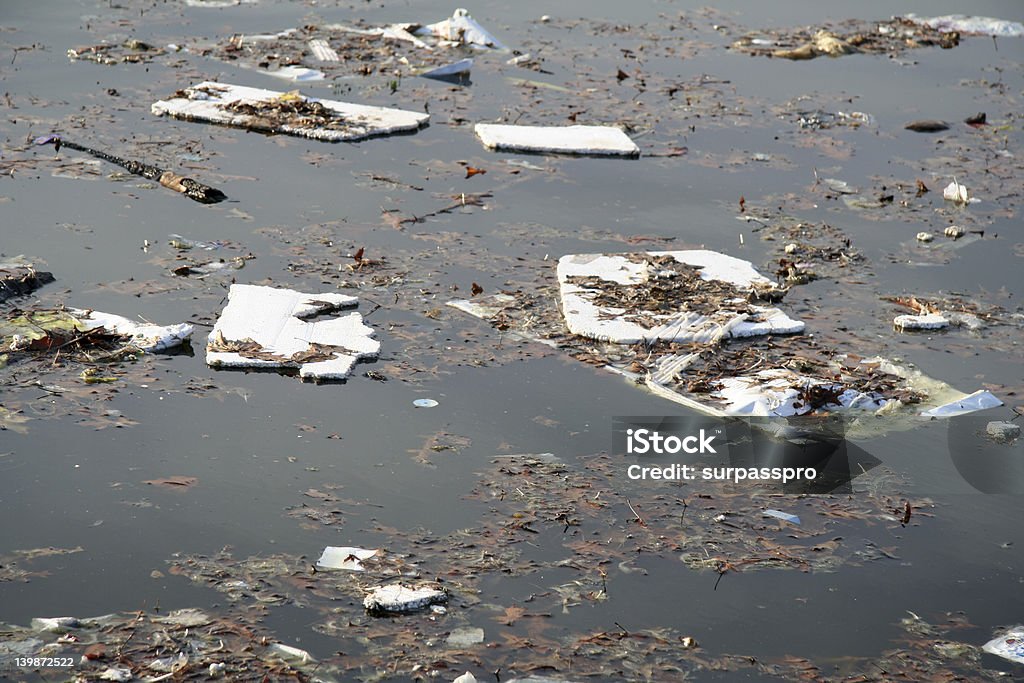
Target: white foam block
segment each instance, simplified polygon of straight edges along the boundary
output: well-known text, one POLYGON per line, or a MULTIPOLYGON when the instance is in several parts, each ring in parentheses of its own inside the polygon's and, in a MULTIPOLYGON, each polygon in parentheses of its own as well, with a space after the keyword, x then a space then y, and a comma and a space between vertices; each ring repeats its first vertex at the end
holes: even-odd
POLYGON ((186 96, 157 101, 151 107, 153 113, 186 120, 212 123, 268 132, 288 134, 326 141, 354 141, 376 136, 399 132, 414 131, 428 122, 429 114, 389 108, 348 103, 334 100, 304 97, 307 101, 317 102, 338 115, 343 124, 336 127, 315 126, 304 122, 301 115, 294 115, 294 121, 270 124, 254 115, 228 111, 224 107, 236 102, 256 103, 280 99, 285 93, 257 88, 213 82, 205 82, 185 89, 186 96))
MULTIPOLYGON (((802 332, 805 324, 789 317, 778 308, 751 305, 744 300, 735 302, 735 307, 725 303, 720 310, 708 315, 682 310, 684 302, 680 302, 680 311, 666 314, 662 311, 639 311, 644 317, 658 321, 658 325, 651 328, 630 319, 631 315, 623 309, 597 305, 592 300, 599 290, 582 287, 569 281, 570 277, 594 277, 621 285, 640 284, 657 275, 644 263, 636 263, 621 255, 578 254, 561 257, 557 269, 563 316, 571 333, 604 341, 626 344, 656 340, 665 341, 706 343, 728 338, 802 332)), ((678 262, 699 267, 702 279, 723 281, 741 289, 757 286, 770 287, 774 284, 755 270, 750 262, 707 250, 647 252, 652 257, 671 256, 678 262)))
POLYGON ((475 132, 486 147, 499 150, 544 153, 556 153, 592 155, 639 156, 639 148, 620 128, 612 126, 575 125, 571 126, 529 126, 479 123, 475 127, 475 132))
POLYGON ((309 294, 293 290, 251 285, 233 284, 229 291, 228 303, 213 329, 207 347, 207 364, 213 367, 253 368, 298 367, 301 378, 315 380, 339 380, 347 377, 358 360, 375 358, 379 354, 380 342, 372 338, 373 330, 364 324, 360 313, 350 313, 343 316, 310 322, 302 319, 318 314, 356 305, 358 298, 335 293, 309 294), (216 350, 223 342, 240 342, 250 339, 261 346, 264 352, 278 356, 280 360, 247 357, 237 352, 216 350), (313 344, 340 348, 331 359, 307 362, 289 360, 296 355, 309 351, 313 344))

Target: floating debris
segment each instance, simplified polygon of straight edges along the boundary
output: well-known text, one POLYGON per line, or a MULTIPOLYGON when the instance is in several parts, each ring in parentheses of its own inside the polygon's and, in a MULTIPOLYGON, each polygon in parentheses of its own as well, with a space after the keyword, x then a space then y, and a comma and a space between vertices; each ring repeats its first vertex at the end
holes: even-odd
POLYGON ((799 516, 772 509, 767 509, 762 513, 766 516, 776 518, 796 525, 800 525, 801 521, 799 516))
POLYGON ((895 329, 899 331, 912 330, 931 330, 944 328, 950 325, 950 321, 942 315, 938 313, 927 313, 918 315, 901 315, 894 318, 893 323, 895 329))
POLYGON ((1003 421, 992 421, 987 423, 986 428, 986 434, 992 439, 999 442, 1009 442, 1018 438, 1021 434, 1021 427, 1015 423, 1003 421))
POLYGON ((67 55, 71 61, 90 61, 105 65, 113 65, 125 63, 146 63, 151 61, 153 57, 164 54, 164 50, 135 39, 129 39, 118 45, 97 45, 67 49, 67 55))
POLYGON ((198 182, 190 178, 143 163, 125 159, 69 141, 58 135, 52 134, 34 139, 35 145, 53 144, 57 153, 63 147, 84 152, 96 157, 123 167, 132 174, 156 181, 161 185, 180 193, 195 201, 206 204, 218 203, 227 199, 226 195, 221 191, 198 182))
POLYGON ((438 401, 431 399, 417 399, 413 401, 413 406, 420 408, 430 408, 435 407, 439 405, 438 401))
POLYGON ((326 78, 326 74, 322 71, 315 69, 293 65, 286 65, 274 70, 267 70, 262 72, 275 77, 295 82, 312 82, 321 81, 326 78))
POLYGON ((446 643, 449 647, 456 648, 464 648, 484 642, 485 638, 485 633, 483 628, 475 627, 465 627, 453 630, 446 639, 446 643))
POLYGON ((34 351, 54 349, 76 344, 83 347, 108 344, 117 344, 123 349, 129 348, 145 352, 160 352, 182 345, 192 335, 193 327, 188 324, 163 326, 147 323, 138 323, 117 315, 81 309, 57 310, 13 311, 8 319, 0 322, 0 339, 9 351, 34 351))
POLYGON ((356 305, 358 298, 334 293, 306 294, 293 290, 251 285, 233 284, 229 290, 228 303, 214 327, 207 344, 207 364, 216 368, 274 368, 297 369, 303 380, 341 380, 348 376, 356 362, 377 357, 381 343, 373 338, 373 329, 363 324, 363 317, 355 311, 344 316, 310 322, 302 319, 356 305))
POLYGON ((944 229, 943 233, 945 236, 955 240, 959 239, 967 233, 963 229, 957 226, 949 226, 944 229))
POLYGON ((934 235, 932 232, 922 231, 917 233, 916 238, 919 242, 926 243, 934 241, 934 235))
POLYGON ((480 49, 509 50, 472 18, 466 9, 460 8, 454 11, 452 17, 436 23, 424 26, 412 31, 413 35, 420 36, 429 36, 439 39, 444 44, 467 46, 480 49))
POLYGON ((937 120, 919 120, 908 123, 904 127, 905 129, 917 132, 923 132, 927 133, 944 131, 949 129, 949 124, 943 121, 937 120))
POLYGON ((935 28, 907 18, 896 17, 889 20, 879 21, 849 20, 841 23, 841 28, 806 28, 750 33, 733 42, 731 49, 754 55, 799 60, 812 59, 821 56, 839 57, 845 55, 861 53, 894 55, 909 49, 933 46, 949 49, 958 45, 960 36, 956 30, 944 30, 940 27, 935 28))
POLYGON ((323 62, 339 62, 340 60, 337 51, 331 48, 327 40, 319 38, 308 40, 308 46, 316 59, 323 62))
POLYGON ((656 341, 711 343, 734 337, 797 333, 804 329, 803 323, 790 318, 779 309, 757 305, 750 302, 780 300, 786 292, 758 273, 749 262, 711 251, 691 250, 621 255, 580 254, 564 256, 558 262, 558 273, 562 308, 568 330, 578 335, 621 344, 656 341))
POLYGON ((430 115, 396 109, 354 104, 331 100, 305 97, 297 92, 288 93, 213 82, 205 82, 175 93, 170 99, 156 102, 152 106, 153 113, 183 119, 231 126, 259 132, 287 134, 332 142, 361 140, 369 137, 416 130, 427 123, 430 115))
POLYGON ((32 264, 14 262, 8 263, 0 263, 0 303, 14 297, 22 296, 30 293, 42 286, 55 280, 51 272, 37 271, 32 264))
MULTIPOLYGON (((966 186, 958 183, 954 177, 953 181, 943 189, 943 199, 962 205, 981 202, 978 198, 971 197, 966 186)), ((947 228, 946 234, 949 235, 949 229, 947 228)))
POLYGON ((429 585, 423 585, 412 587, 401 584, 391 584, 373 589, 365 598, 363 603, 366 610, 372 614, 401 613, 412 612, 427 606, 446 602, 448 597, 445 591, 437 587, 429 585))
POLYGON ((622 156, 639 157, 639 148, 620 128, 613 126, 574 125, 570 126, 528 126, 478 123, 474 130, 485 146, 491 149, 522 152, 622 156))
POLYGON ((377 549, 366 549, 354 547, 337 547, 327 546, 316 564, 317 569, 343 569, 351 571, 365 571, 362 561, 377 556, 381 551, 377 549))
POLYGON ((959 14, 946 15, 929 18, 908 14, 906 19, 918 24, 943 32, 954 32, 1001 37, 1024 37, 1024 24, 1017 22, 988 17, 970 16, 959 14))
POLYGON ((421 77, 445 80, 461 80, 469 77, 473 64, 473 59, 468 58, 450 64, 428 70, 419 74, 421 77))
POLYGON ((1024 664, 1024 626, 1018 625, 1008 629, 983 645, 982 650, 1020 664, 1024 664))

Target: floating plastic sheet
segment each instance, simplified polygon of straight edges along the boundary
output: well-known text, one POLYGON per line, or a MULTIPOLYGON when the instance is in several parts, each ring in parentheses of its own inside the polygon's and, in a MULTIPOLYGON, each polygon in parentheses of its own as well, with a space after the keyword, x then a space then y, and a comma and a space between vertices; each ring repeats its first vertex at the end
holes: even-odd
POLYGON ((620 128, 613 126, 578 125, 568 126, 534 126, 478 123, 475 127, 475 132, 485 146, 491 149, 524 152, 622 156, 635 157, 639 155, 639 148, 620 128))
POLYGON ((631 289, 652 285, 651 292, 657 291, 660 280, 668 287, 674 286, 674 280, 688 277, 687 269, 659 269, 648 260, 629 255, 573 254, 562 257, 557 265, 563 315, 570 331, 577 335, 623 344, 631 344, 643 341, 666 341, 708 343, 734 337, 795 333, 804 330, 804 324, 789 317, 779 309, 751 304, 742 296, 753 290, 769 293, 777 289, 774 283, 758 273, 750 262, 707 250, 647 252, 648 257, 668 259, 692 268, 700 282, 707 283, 707 298, 713 300, 710 313, 690 309, 691 301, 683 300, 668 304, 654 300, 634 302, 631 289), (611 293, 600 289, 600 282, 628 286, 611 293), (731 286, 740 296, 722 294, 722 284, 731 286))
POLYGON ((389 108, 355 104, 303 96, 296 92, 288 93, 214 82, 205 82, 176 93, 174 97, 152 104, 152 113, 182 119, 238 127, 261 132, 287 134, 327 141, 354 141, 376 136, 400 132, 414 131, 428 122, 428 114, 389 108))
POLYGON ((250 285, 233 284, 229 292, 228 303, 212 331, 207 346, 207 365, 221 368, 298 368, 300 377, 309 380, 339 380, 347 377, 357 361, 377 357, 381 343, 373 338, 374 330, 364 324, 361 314, 353 312, 343 316, 309 322, 302 319, 356 305, 357 298, 336 293, 308 294, 292 290, 250 285))
POLYGON ((342 569, 352 571, 365 571, 361 562, 378 555, 381 551, 377 549, 368 549, 353 547, 335 547, 327 546, 316 564, 317 569, 342 569))

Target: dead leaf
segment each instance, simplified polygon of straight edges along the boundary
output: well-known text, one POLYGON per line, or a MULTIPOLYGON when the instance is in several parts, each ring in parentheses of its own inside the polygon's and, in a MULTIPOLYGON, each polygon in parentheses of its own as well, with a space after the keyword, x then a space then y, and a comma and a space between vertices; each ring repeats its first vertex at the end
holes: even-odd
POLYGON ((505 609, 504 615, 495 618, 495 621, 508 626, 512 626, 515 622, 526 614, 526 610, 520 607, 514 606, 510 606, 505 609))

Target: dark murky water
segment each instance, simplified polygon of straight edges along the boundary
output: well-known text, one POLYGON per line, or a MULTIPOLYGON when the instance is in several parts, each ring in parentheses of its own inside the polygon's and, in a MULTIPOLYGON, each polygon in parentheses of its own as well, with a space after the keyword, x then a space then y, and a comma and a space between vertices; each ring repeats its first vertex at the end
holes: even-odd
MULTIPOLYGON (((481 55, 467 88, 408 77, 391 93, 386 74, 300 85, 302 92, 419 110, 429 101, 432 124, 415 134, 337 145, 156 118, 150 102, 205 78, 288 91, 295 85, 188 51, 115 67, 67 60, 66 48, 133 37, 160 46, 327 22, 440 20, 454 8, 437 2, 354 6, 260 1, 225 9, 187 9, 177 2, 4 3, 0 11, 0 69, 4 176, 0 180, 0 250, 5 258, 24 253, 55 274, 58 281, 10 307, 64 303, 160 322, 214 322, 228 279, 186 280, 167 273, 176 256, 167 235, 234 241, 255 255, 235 279, 325 292, 350 281, 383 341, 382 358, 342 385, 312 386, 280 375, 213 371, 202 362, 207 327, 196 328, 195 353, 144 359, 115 384, 83 387, 76 368, 50 370, 34 362, 5 368, 0 404, 31 420, 0 435, 0 555, 33 547, 83 548, 81 552, 31 561, 32 580, 0 583, 0 621, 25 625, 34 617, 227 604, 225 596, 168 571, 172 554, 212 555, 229 545, 234 558, 280 554, 314 561, 325 544, 391 548, 395 535, 421 528, 438 538, 477 525, 490 506, 466 496, 479 487, 497 454, 550 452, 575 470, 581 459, 609 449, 612 416, 676 414, 680 408, 553 351, 508 340, 485 324, 445 309, 439 321, 423 315, 477 282, 488 292, 530 285, 564 253, 627 250, 631 235, 654 235, 733 254, 771 269, 773 248, 737 219, 739 201, 839 227, 868 259, 856 283, 819 279, 786 300, 798 316, 838 310, 864 352, 898 354, 962 390, 988 386, 1008 404, 991 419, 1009 418, 1023 387, 1020 336, 1021 257, 1021 104, 1024 39, 969 38, 953 51, 927 47, 890 58, 863 55, 799 62, 748 57, 724 48, 746 31, 913 12, 935 15, 966 9, 954 2, 774 3, 768 10, 728 2, 709 12, 689 2, 475 5, 472 15, 506 43, 544 56, 549 75, 505 65, 506 56, 481 55), (686 155, 633 160, 557 158, 490 153, 477 144, 470 123, 477 120, 566 121, 574 95, 512 86, 507 76, 576 86, 575 68, 622 106, 611 113, 589 108, 578 121, 615 122, 635 107, 636 139, 644 154, 685 146, 686 155), (53 131, 92 146, 182 169, 228 193, 230 202, 206 208, 135 178, 112 181, 113 165, 85 178, 53 177, 52 149, 27 147, 33 137, 53 131), (959 331, 896 338, 888 327, 894 310, 881 295, 953 293, 1003 309, 1007 323, 986 336, 959 331), (922 177, 933 191, 911 209, 856 210, 814 188, 815 170, 874 192, 922 177), (722 105, 663 108, 614 78, 618 68, 661 82, 693 83, 702 73, 728 84, 690 94, 722 105), (350 501, 343 524, 313 528, 284 513, 329 484, 350 501), (953 221, 985 231, 985 238, 937 257, 922 258, 913 235, 953 221), (802 132, 791 113, 800 108, 868 112, 875 122, 857 129, 802 132), (959 120, 983 110, 998 129, 925 135, 902 130, 909 119, 959 120), (464 193, 489 193, 483 202, 395 230, 381 210, 423 216, 464 193), (940 191, 954 171, 984 201, 951 218, 940 191), (384 281, 339 269, 359 247, 388 262, 384 281), (630 60, 649 35, 667 35, 666 22, 681 24, 669 47, 630 60), (142 483, 171 475, 197 477, 199 484, 177 492, 142 483), (462 436, 458 451, 429 451, 438 433, 462 436), (47 383, 76 387, 69 398, 31 387, 39 372, 47 383), (488 171, 467 180, 459 160, 488 171), (438 399, 434 409, 415 409, 414 398, 438 399), (370 368, 391 377, 378 383, 361 375, 370 368), (1015 156, 985 158, 1000 147, 1015 156)), ((636 560, 646 573, 607 568, 607 598, 554 613, 545 627, 552 640, 595 632, 668 628, 697 639, 705 657, 808 658, 827 676, 849 671, 909 638, 899 623, 909 610, 936 624, 961 611, 970 622, 954 638, 979 646, 999 627, 1022 621, 1021 496, 980 495, 961 479, 948 456, 946 424, 934 423, 860 444, 903 480, 906 495, 935 503, 908 528, 879 517, 845 522, 835 530, 849 543, 892 548, 892 557, 816 572, 773 570, 726 573, 690 570, 669 552, 636 560)), ((294 604, 270 607, 260 620, 270 635, 324 657, 356 646, 313 629, 322 615, 294 604)), ((549 566, 537 573, 481 576, 477 599, 504 608, 579 577, 579 571, 549 566)), ((620 477, 612 485, 642 507, 646 497, 697 494, 637 485, 620 477)), ((773 679, 769 670, 715 671, 706 666, 691 672, 695 680, 773 679)), ((492 672, 483 645, 472 655, 449 655, 452 672, 492 672)), ((1020 21, 1019 3, 972 2, 970 12, 1020 21)), ((513 630, 467 608, 467 620, 486 629, 488 643, 513 630)), ((984 654, 983 666, 1009 670, 1010 663, 984 654)), ((633 670, 630 680, 674 678, 633 670)), ((544 535, 538 557, 560 546, 544 535)))

